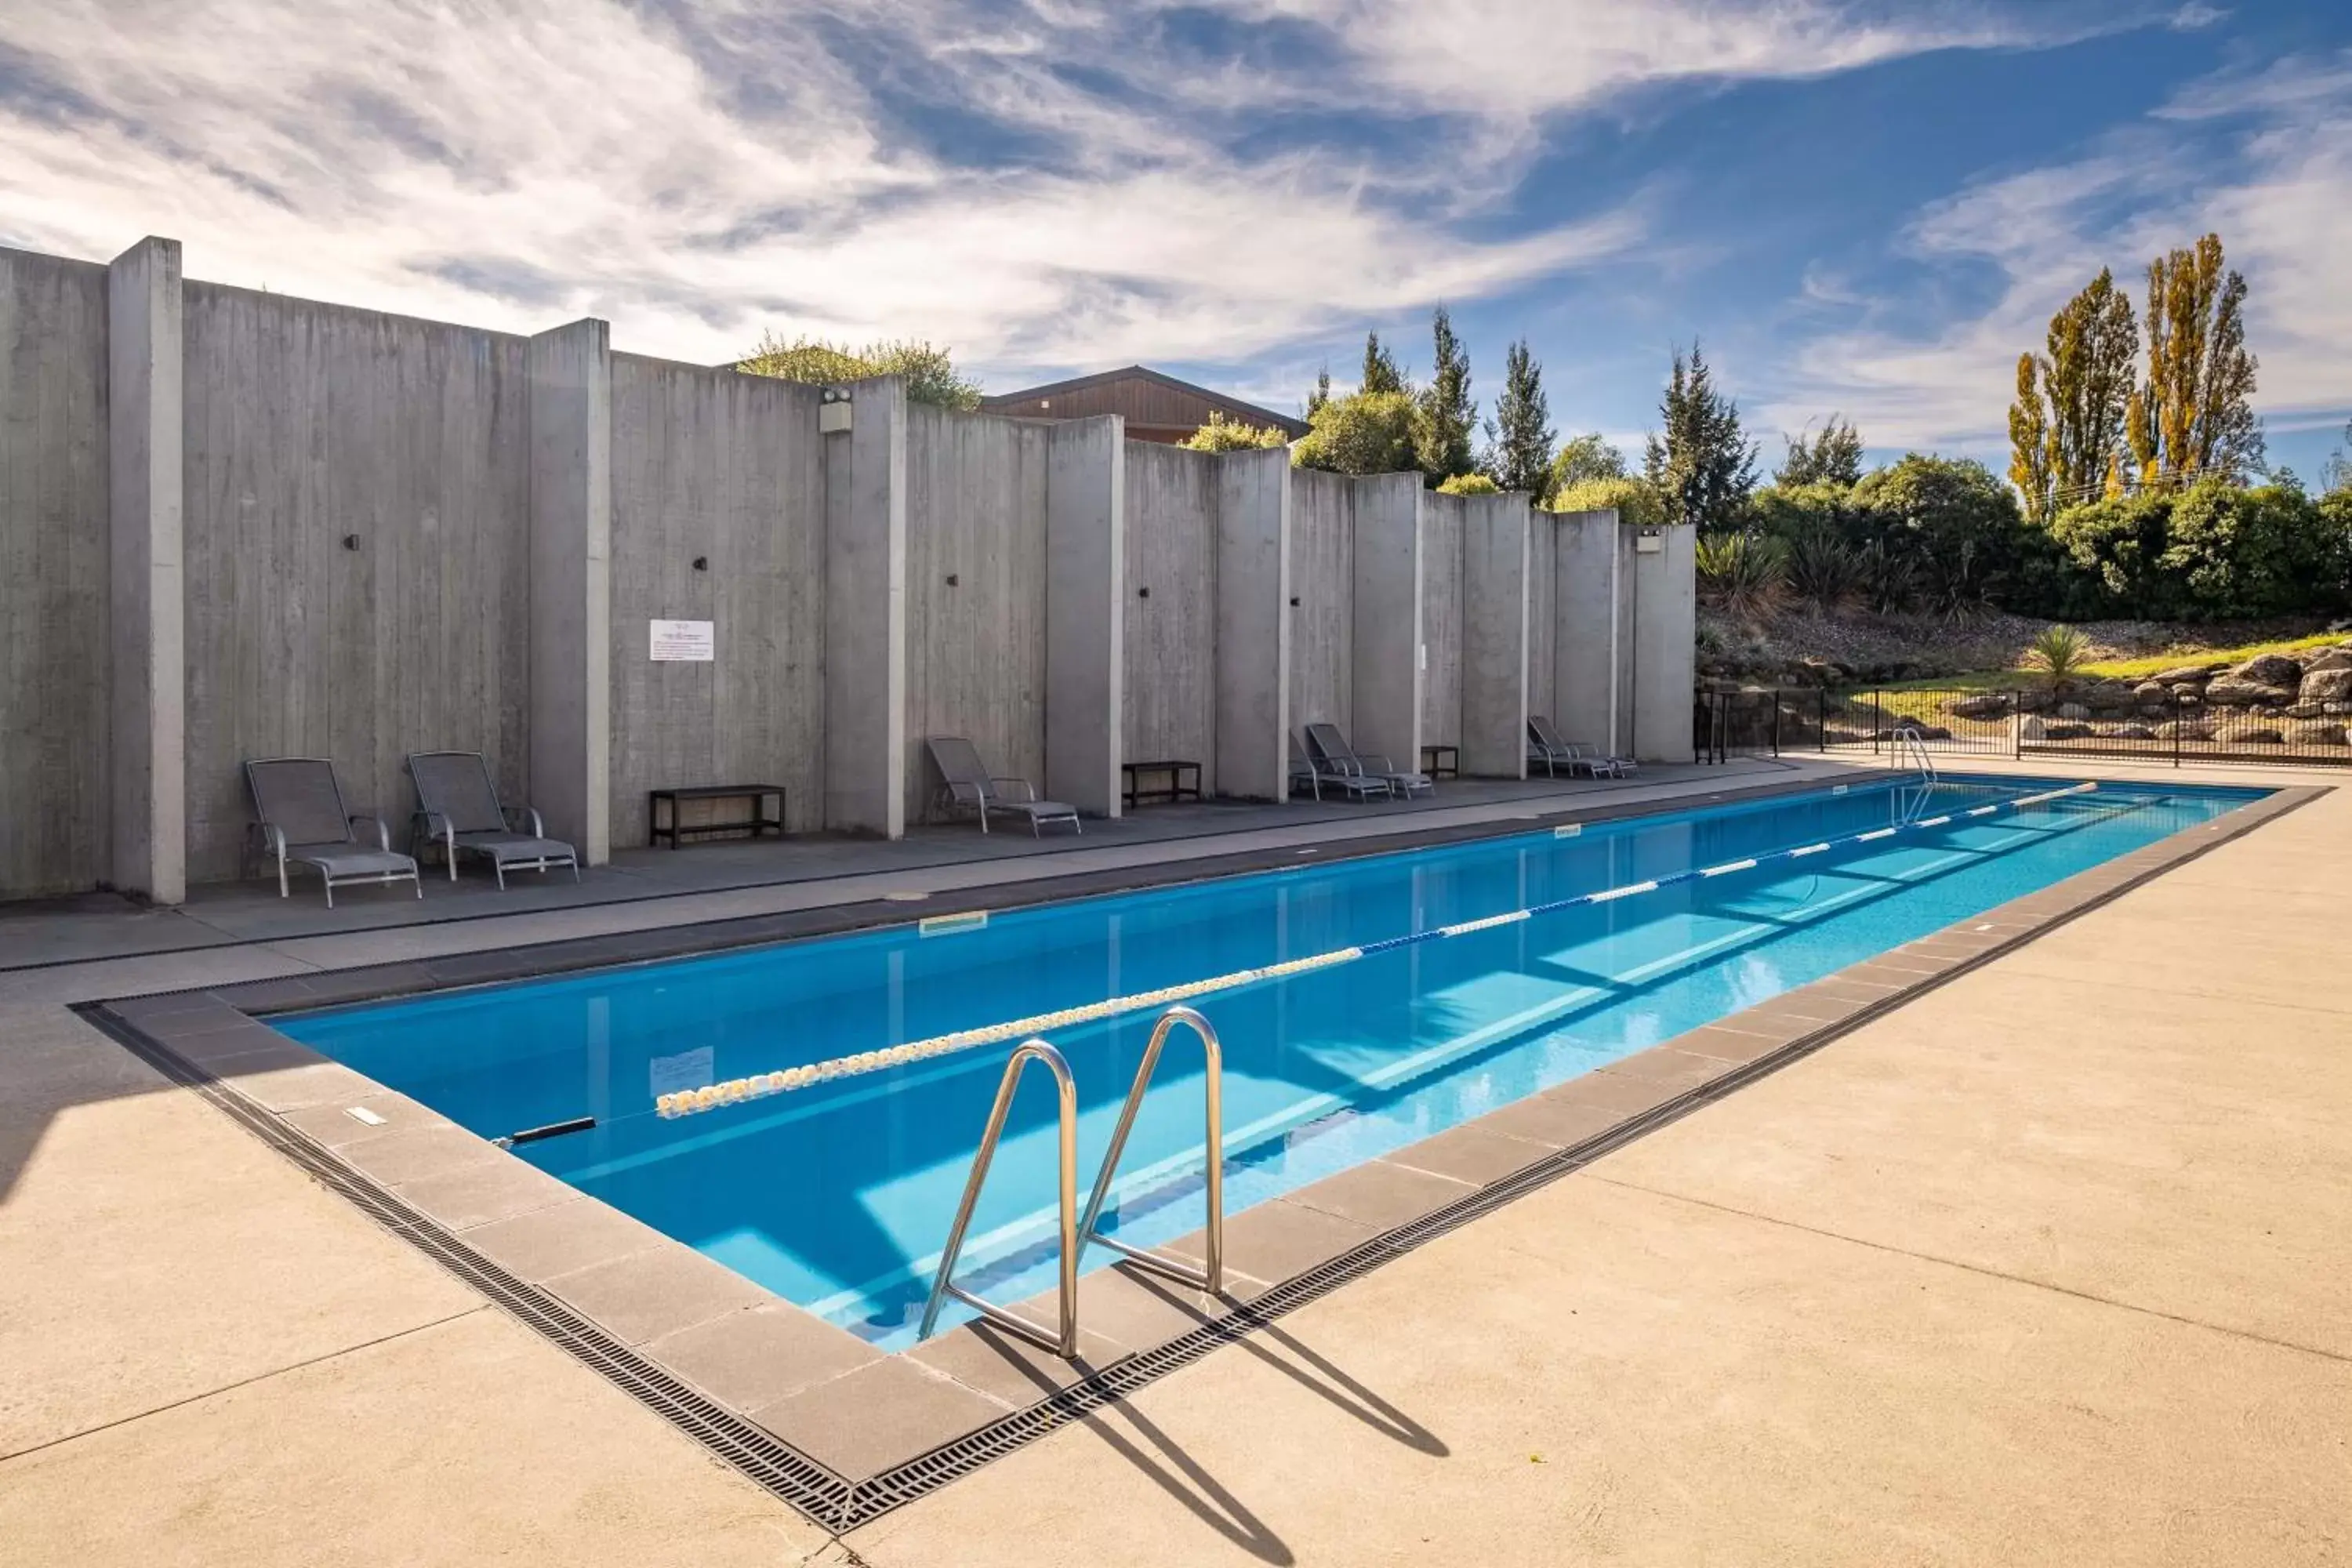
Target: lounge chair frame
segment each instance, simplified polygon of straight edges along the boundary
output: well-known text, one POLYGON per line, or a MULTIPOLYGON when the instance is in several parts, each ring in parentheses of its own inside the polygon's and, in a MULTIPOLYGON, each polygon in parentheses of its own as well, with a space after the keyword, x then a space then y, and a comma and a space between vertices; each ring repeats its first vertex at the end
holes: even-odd
POLYGON ((982 834, 987 835, 992 812, 1026 818, 1035 837, 1041 837, 1044 824, 1066 822, 1081 837, 1084 827, 1076 808, 1064 803, 1041 799, 1026 779, 992 775, 982 762, 976 747, 967 737, 938 736, 926 739, 927 748, 943 781, 933 805, 943 815, 967 810, 976 814, 982 834))
POLYGON ((1423 772, 1396 769, 1386 755, 1357 752, 1336 725, 1328 721, 1313 721, 1305 726, 1304 733, 1309 757, 1318 773, 1335 781, 1349 775, 1385 782, 1391 795, 1403 796, 1434 793, 1434 783, 1423 772))
POLYGON ((390 850, 388 827, 377 816, 349 813, 331 762, 325 758, 249 759, 243 767, 257 819, 248 827, 241 855, 240 872, 249 875, 257 864, 274 860, 281 898, 290 897, 289 870, 305 865, 321 875, 327 906, 331 909, 337 886, 394 884, 408 880, 421 900, 421 879, 415 858, 390 850), (371 848, 358 832, 363 826, 373 829, 375 845, 371 848), (319 793, 305 802, 298 793, 305 787, 319 793), (331 797, 331 818, 322 810, 331 797))
POLYGON ((404 763, 420 802, 410 821, 410 842, 413 854, 438 845, 451 881, 457 880, 458 855, 467 852, 490 860, 499 889, 503 890, 508 868, 545 872, 556 867, 570 867, 576 884, 580 879, 577 853, 573 845, 546 837, 541 814, 529 805, 507 806, 499 801, 483 753, 474 752, 438 752, 409 754, 404 763))

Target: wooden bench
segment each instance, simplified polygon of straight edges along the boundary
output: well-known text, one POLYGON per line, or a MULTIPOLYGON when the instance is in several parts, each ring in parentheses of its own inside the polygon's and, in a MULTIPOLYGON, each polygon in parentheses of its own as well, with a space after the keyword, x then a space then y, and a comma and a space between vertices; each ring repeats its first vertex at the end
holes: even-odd
POLYGON ((649 795, 650 842, 657 846, 666 837, 673 849, 679 847, 685 836, 700 837, 745 833, 755 839, 771 831, 780 837, 784 836, 785 788, 772 784, 741 784, 653 790, 649 795), (678 809, 681 801, 740 800, 748 803, 748 816, 680 826, 678 809), (771 796, 775 803, 772 816, 765 808, 771 796))
POLYGON ((1125 805, 1134 807, 1145 801, 1175 803, 1187 799, 1198 801, 1202 798, 1201 781, 1202 765, 1196 761, 1170 759, 1122 763, 1125 805), (1164 787, 1142 788, 1141 778, 1151 775, 1165 775, 1167 782, 1164 787))
POLYGON ((1459 748, 1454 745, 1432 743, 1421 746, 1423 772, 1432 778, 1459 778, 1459 748))

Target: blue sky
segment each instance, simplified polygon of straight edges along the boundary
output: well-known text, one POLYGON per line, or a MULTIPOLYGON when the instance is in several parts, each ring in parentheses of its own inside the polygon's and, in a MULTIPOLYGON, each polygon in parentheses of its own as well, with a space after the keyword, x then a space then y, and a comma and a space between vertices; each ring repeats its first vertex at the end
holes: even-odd
POLYGON ((2301 0, 2225 5, 2202 0, 520 0, 481 8, 318 0, 299 10, 240 1, 61 3, 0 13, 0 243, 102 258, 146 232, 184 239, 191 276, 518 331, 599 314, 622 349, 710 363, 776 331, 946 341, 996 389, 1139 360, 1293 410, 1321 365, 1348 381, 1370 326, 1425 368, 1428 309, 1444 300, 1468 340, 1482 405, 1496 391, 1504 344, 1525 333, 1544 364, 1556 424, 1639 442, 1672 344, 1699 337, 1774 458, 1780 435, 1837 410, 1857 420, 1877 456, 1916 447, 2000 458, 2014 357, 2103 263, 2133 283, 2155 251, 2218 228, 2252 283, 2251 331, 2273 457, 2313 477, 2352 411, 2352 5, 2301 0))

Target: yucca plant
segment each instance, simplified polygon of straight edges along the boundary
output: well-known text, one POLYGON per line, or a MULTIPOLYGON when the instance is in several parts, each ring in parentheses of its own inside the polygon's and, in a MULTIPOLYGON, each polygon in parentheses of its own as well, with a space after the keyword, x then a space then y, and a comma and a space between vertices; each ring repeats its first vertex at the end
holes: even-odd
POLYGON ((2058 625, 2050 626, 2037 636, 2025 653, 2023 663, 2025 668, 2044 674, 2053 689, 2063 687, 2078 676, 2090 659, 2091 647, 2089 638, 2074 626, 2058 625))
POLYGON ((1696 569, 1701 596, 1728 615, 1744 619, 1756 619, 1778 606, 1787 593, 1787 555, 1780 540, 1738 533, 1702 535, 1696 545, 1696 569))
POLYGON ((1857 552, 1828 531, 1801 534, 1788 550, 1788 582, 1796 596, 1819 609, 1831 612, 1841 608, 1853 602, 1864 588, 1864 573, 1857 552))
POLYGON ((1884 541, 1873 540, 1855 553, 1863 595, 1870 608, 1880 614, 1896 614, 1911 608, 1916 594, 1916 574, 1911 560, 1888 550, 1884 541))

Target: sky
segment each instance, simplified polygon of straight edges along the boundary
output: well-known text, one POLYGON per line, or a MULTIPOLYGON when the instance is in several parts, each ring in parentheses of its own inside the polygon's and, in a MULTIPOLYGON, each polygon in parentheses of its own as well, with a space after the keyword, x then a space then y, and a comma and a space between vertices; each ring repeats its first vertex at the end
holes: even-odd
POLYGON ((2352 5, 2327 0, 523 0, 424 5, 388 0, 51 0, 0 8, 0 244, 103 260, 148 233, 183 240, 190 277, 517 331, 601 316, 620 350, 709 363, 736 357, 765 332, 943 342, 995 392, 1139 361, 1295 413, 1320 368, 1351 384, 1370 329, 1425 372, 1430 310, 1445 303, 1471 350, 1475 396, 1491 409, 1507 343, 1524 335, 1543 366, 1554 424, 1639 447, 1674 346, 1698 340, 1773 463, 1784 436, 1843 413, 1880 460, 1911 448, 2004 460, 2016 355, 2040 344, 2051 313, 2104 265, 2140 294, 2148 258, 2214 229, 2250 283, 2249 330, 2273 459, 2314 479, 2352 417, 2352 5))

